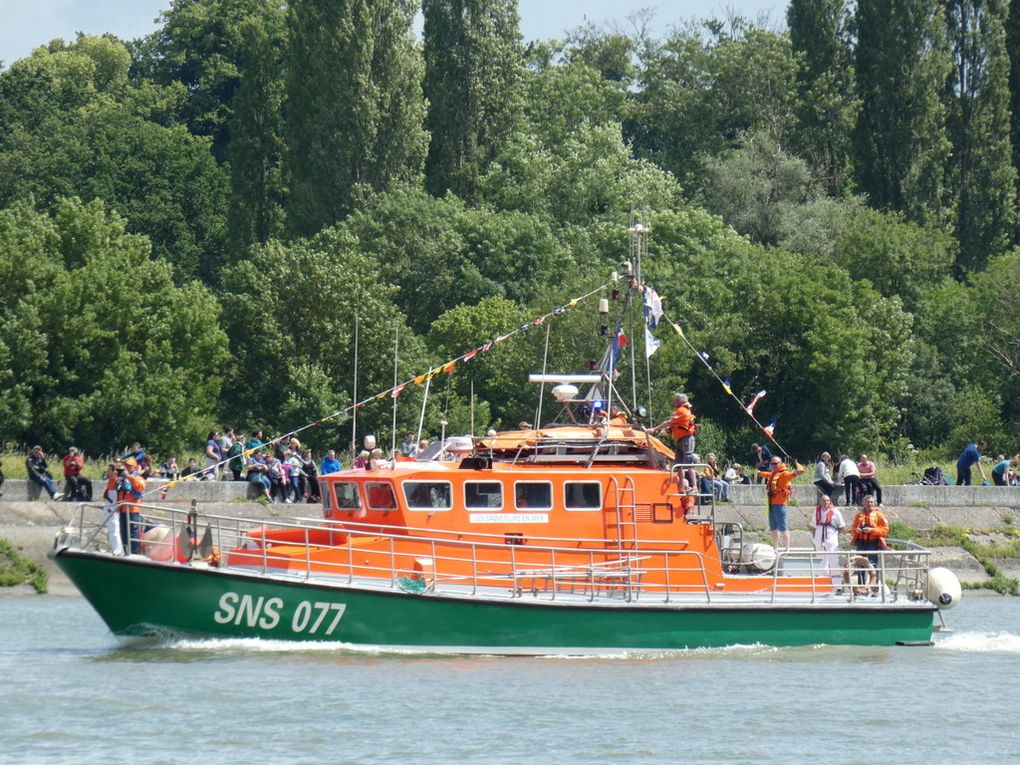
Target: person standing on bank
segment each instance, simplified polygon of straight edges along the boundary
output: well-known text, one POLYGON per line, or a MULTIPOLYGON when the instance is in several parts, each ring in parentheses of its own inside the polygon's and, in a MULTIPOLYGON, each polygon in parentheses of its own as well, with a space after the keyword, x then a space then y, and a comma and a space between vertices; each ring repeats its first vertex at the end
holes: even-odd
POLYGON ((983 440, 977 442, 968 444, 958 458, 957 463, 957 485, 971 485, 972 481, 971 468, 976 465, 981 476, 983 482, 987 480, 980 462, 981 455, 987 445, 983 440))
POLYGON ((770 463, 771 470, 767 472, 761 470, 758 475, 766 481, 769 506, 768 517, 774 545, 778 552, 780 540, 784 543, 785 550, 790 551, 790 534, 787 522, 787 505, 792 491, 791 484, 795 477, 804 473, 804 468, 791 469, 787 468, 778 456, 773 456, 770 463))
POLYGON ((838 470, 837 481, 843 484, 844 488, 845 502, 847 506, 857 504, 859 500, 860 488, 860 472, 858 466, 847 454, 841 456, 838 470))

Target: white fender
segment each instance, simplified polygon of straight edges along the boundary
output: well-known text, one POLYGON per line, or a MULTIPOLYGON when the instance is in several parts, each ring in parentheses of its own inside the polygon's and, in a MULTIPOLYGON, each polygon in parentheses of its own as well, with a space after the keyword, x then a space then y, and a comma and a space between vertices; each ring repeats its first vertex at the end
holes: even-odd
POLYGON ((962 587, 956 575, 948 569, 943 567, 937 567, 930 570, 928 576, 927 599, 933 603, 941 610, 946 610, 955 606, 962 597, 962 587))

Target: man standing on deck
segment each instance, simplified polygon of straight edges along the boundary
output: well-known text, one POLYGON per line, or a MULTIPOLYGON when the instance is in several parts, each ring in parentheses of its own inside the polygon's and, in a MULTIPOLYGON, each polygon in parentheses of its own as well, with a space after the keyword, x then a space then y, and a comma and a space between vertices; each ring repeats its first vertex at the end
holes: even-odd
POLYGON ((760 471, 758 476, 766 480, 769 505, 769 527, 772 534, 773 544, 778 551, 781 539, 787 552, 790 548, 790 534, 787 522, 787 506, 791 493, 791 483, 795 476, 805 473, 805 469, 799 466, 795 469, 790 469, 786 467, 778 456, 773 456, 770 463, 771 471, 760 471))
POLYGON ((141 550, 139 539, 141 531, 140 526, 141 520, 140 509, 137 503, 144 495, 146 483, 144 478, 138 473, 138 463, 132 458, 127 458, 116 471, 117 475, 116 488, 116 498, 118 505, 121 537, 125 550, 133 554, 138 554, 141 550))
POLYGON ((675 451, 675 464, 690 464, 690 460, 695 450, 695 435, 697 430, 696 417, 693 413, 687 395, 682 393, 675 393, 673 402, 674 410, 669 418, 652 429, 653 434, 662 430, 668 426, 676 444, 675 451))

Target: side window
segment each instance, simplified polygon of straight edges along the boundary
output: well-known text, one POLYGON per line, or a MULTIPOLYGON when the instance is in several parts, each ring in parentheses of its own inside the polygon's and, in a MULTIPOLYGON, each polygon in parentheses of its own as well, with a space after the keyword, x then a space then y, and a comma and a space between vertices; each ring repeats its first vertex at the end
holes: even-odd
POLYGON ((549 482, 519 482, 515 482, 515 508, 523 510, 550 510, 552 506, 552 488, 549 482))
POLYGON ((367 502, 369 509, 380 510, 393 510, 397 509, 396 501, 392 486, 389 482, 366 482, 365 486, 367 502))
POLYGON ((332 510, 333 505, 332 494, 329 490, 329 485, 327 481, 323 480, 319 480, 320 494, 323 504, 323 510, 324 516, 328 517, 332 510))
POLYGON ((450 510, 452 506, 452 487, 450 482, 442 481, 404 481, 403 486, 404 496, 409 509, 434 511, 441 510, 450 510))
POLYGON ((598 510, 602 508, 601 493, 601 484, 595 481, 569 482, 564 483, 564 501, 566 510, 598 510))
POLYGON ((337 482, 333 484, 333 488, 336 499, 336 506, 338 510, 349 509, 359 509, 361 505, 356 482, 337 482))
POLYGON ((476 481, 467 481, 465 485, 465 507, 470 510, 492 510, 501 509, 503 504, 502 493, 502 484, 497 481, 480 482, 476 481))

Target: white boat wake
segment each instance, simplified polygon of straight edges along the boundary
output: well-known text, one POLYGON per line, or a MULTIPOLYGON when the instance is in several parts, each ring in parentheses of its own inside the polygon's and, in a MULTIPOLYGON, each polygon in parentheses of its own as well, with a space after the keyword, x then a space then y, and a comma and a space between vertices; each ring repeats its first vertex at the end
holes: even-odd
POLYGON ((1003 631, 993 632, 984 632, 968 631, 953 634, 940 639, 936 639, 935 648, 941 650, 968 653, 999 653, 1020 654, 1020 636, 1012 633, 1003 631))

